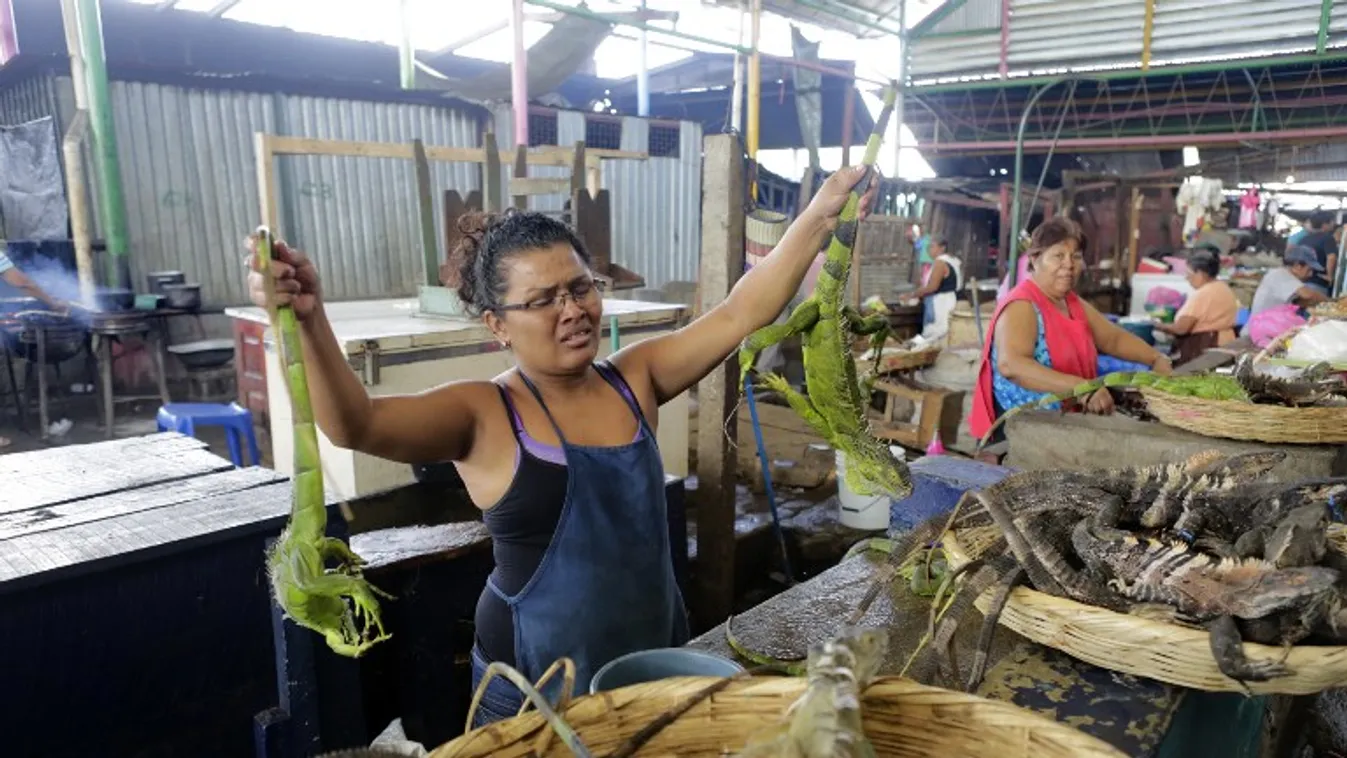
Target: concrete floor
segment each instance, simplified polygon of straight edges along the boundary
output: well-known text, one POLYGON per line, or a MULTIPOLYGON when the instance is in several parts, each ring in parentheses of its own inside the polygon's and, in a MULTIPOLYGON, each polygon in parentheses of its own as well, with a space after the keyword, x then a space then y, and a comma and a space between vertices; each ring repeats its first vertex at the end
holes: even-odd
MULTIPOLYGON (((27 414, 27 432, 21 430, 14 417, 8 398, 4 398, 4 411, 0 416, 0 437, 8 438, 11 444, 0 449, 0 455, 38 450, 54 447, 102 442, 107 439, 92 396, 73 396, 63 411, 60 402, 53 402, 49 405, 51 422, 67 419, 73 423, 65 434, 42 439, 38 430, 38 416, 35 406, 27 414)), ((160 404, 156 401, 119 403, 114 420, 113 438, 118 439, 146 435, 158 431, 155 418, 160 404)), ((204 428, 197 435, 213 453, 227 459, 229 455, 224 433, 220 429, 204 428)), ((269 453, 263 434, 258 443, 263 449, 264 463, 269 462, 269 453)))

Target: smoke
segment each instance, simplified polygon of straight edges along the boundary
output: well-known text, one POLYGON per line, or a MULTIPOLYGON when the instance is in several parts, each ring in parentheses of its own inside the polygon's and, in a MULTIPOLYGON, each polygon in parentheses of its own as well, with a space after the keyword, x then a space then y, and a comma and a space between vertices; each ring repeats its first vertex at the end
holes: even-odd
MULTIPOLYGON (((15 266, 43 291, 57 300, 85 306, 88 310, 72 308, 70 316, 83 322, 89 320, 90 312, 96 309, 96 303, 87 301, 82 295, 77 274, 61 261, 34 251, 25 255, 17 253, 15 244, 7 244, 7 255, 15 266)), ((11 286, 0 278, 0 297, 13 298, 27 298, 28 294, 11 286)), ((45 304, 39 304, 37 308, 45 308, 45 304)))

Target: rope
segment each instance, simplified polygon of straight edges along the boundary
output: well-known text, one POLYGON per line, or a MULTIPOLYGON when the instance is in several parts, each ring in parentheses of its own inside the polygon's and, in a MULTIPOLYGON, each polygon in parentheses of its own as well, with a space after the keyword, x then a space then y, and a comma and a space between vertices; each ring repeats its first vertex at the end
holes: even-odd
POLYGON ((794 585, 795 581, 781 524, 770 474, 770 466, 759 421, 753 385, 749 376, 744 377, 745 394, 750 413, 751 422, 757 446, 759 459, 774 530, 781 551, 784 570, 789 584, 794 585))

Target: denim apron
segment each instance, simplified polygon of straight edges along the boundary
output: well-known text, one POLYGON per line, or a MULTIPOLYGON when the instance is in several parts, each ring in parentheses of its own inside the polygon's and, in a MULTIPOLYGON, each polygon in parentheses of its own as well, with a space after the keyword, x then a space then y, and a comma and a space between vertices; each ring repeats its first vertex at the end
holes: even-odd
MULTIPOLYGON (((639 410, 604 372, 600 371, 636 416, 642 432, 634 443, 610 447, 577 446, 568 442, 533 383, 521 373, 521 378, 547 415, 564 450, 568 472, 567 492, 555 534, 536 572, 516 596, 505 595, 489 577, 486 585, 511 608, 515 631, 515 667, 531 682, 536 682, 556 659, 568 657, 576 664, 575 695, 586 694, 593 674, 610 660, 634 651, 683 645, 691 636, 682 597, 674 578, 666 509, 663 466, 654 433, 639 410)), ((515 715, 523 701, 523 694, 501 677, 494 677, 486 689, 474 720, 475 727, 515 715)), ((475 647, 472 655, 474 692, 484 675, 488 662, 475 647)), ((560 693, 559 676, 542 691, 554 703, 560 693)))

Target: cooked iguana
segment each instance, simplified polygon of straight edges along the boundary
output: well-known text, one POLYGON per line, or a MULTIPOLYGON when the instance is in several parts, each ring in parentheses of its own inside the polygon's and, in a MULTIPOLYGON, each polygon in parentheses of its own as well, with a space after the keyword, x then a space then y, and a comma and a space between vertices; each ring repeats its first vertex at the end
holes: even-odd
POLYGON ((1214 374, 1185 376, 1163 376, 1150 372, 1114 372, 1094 379, 1082 382, 1067 393, 1047 395, 1037 401, 1014 407, 1005 411, 992 425, 979 442, 977 448, 979 452, 989 442, 995 432, 1010 419, 1026 411, 1046 409, 1056 404, 1072 401, 1082 402, 1101 389, 1119 390, 1148 387, 1173 395, 1196 397, 1206 399, 1248 401, 1248 396, 1243 386, 1235 377, 1214 374))
MULTIPOLYGON (((890 327, 884 314, 866 317, 845 302, 853 249, 857 236, 859 207, 864 184, 874 179, 872 171, 866 180, 857 183, 842 210, 813 293, 793 311, 785 323, 766 326, 747 337, 739 354, 740 371, 748 377, 760 351, 792 336, 801 335, 807 395, 795 391, 781 375, 768 374, 757 377, 763 388, 778 393, 822 438, 847 457, 846 476, 848 486, 857 493, 903 498, 912 492, 910 473, 905 463, 890 452, 889 445, 873 437, 866 411, 868 400, 859 381, 850 345, 852 335, 871 335, 877 364, 890 327)), ((886 127, 895 106, 896 89, 892 86, 885 90, 883 109, 868 140, 862 164, 873 170, 886 127)))
POLYGON ((1304 506, 1317 507, 1327 518, 1335 504, 1347 497, 1347 477, 1285 484, 1273 483, 1244 485, 1229 490, 1197 493, 1183 502, 1181 510, 1154 514, 1154 519, 1143 519, 1143 525, 1149 527, 1168 526, 1177 537, 1190 544, 1200 544, 1206 549, 1220 554, 1247 557, 1258 556, 1262 551, 1261 542, 1291 513, 1304 506))
MULTIPOLYGON (((1236 681, 1263 681, 1292 673, 1281 661, 1250 661, 1244 656, 1237 620, 1256 621, 1278 616, 1289 618, 1309 617, 1304 634, 1322 618, 1336 594, 1337 570, 1316 566, 1279 569, 1272 563, 1257 558, 1241 559, 1219 558, 1190 548, 1186 543, 1140 538, 1127 531, 1102 526, 1083 518, 1073 530, 1073 548, 1088 567, 1110 576, 1109 586, 1134 601, 1171 605, 1183 619, 1207 626, 1211 639, 1212 652, 1221 671, 1236 681)), ((1296 640, 1282 639, 1286 645, 1296 640)))
MULTIPOLYGON (((1227 456, 1208 451, 1177 463, 1150 466, 1101 469, 1029 471, 1014 473, 982 491, 1005 505, 1016 518, 1042 512, 1069 512, 1078 517, 1103 512, 1111 514, 1110 525, 1135 523, 1156 500, 1173 499, 1182 504, 1191 491, 1208 489, 1227 490, 1255 482, 1286 457, 1282 451, 1265 451, 1227 456)), ((952 515, 937 515, 916 526, 894 544, 887 560, 876 569, 874 582, 849 619, 849 624, 857 624, 884 588, 896 578, 899 569, 920 547, 937 542, 947 528, 958 531, 995 523, 988 510, 978 505, 971 494, 966 494, 952 515)), ((1004 536, 986 548, 988 556, 1001 552, 1005 547, 1004 536)))
POLYGON ((1334 372, 1329 362, 1321 362, 1308 366, 1286 379, 1256 370, 1254 357, 1246 352, 1237 359, 1233 375, 1235 379, 1245 390, 1251 402, 1266 404, 1276 404, 1297 407, 1316 405, 1331 396, 1347 394, 1347 383, 1341 375, 1334 372))

